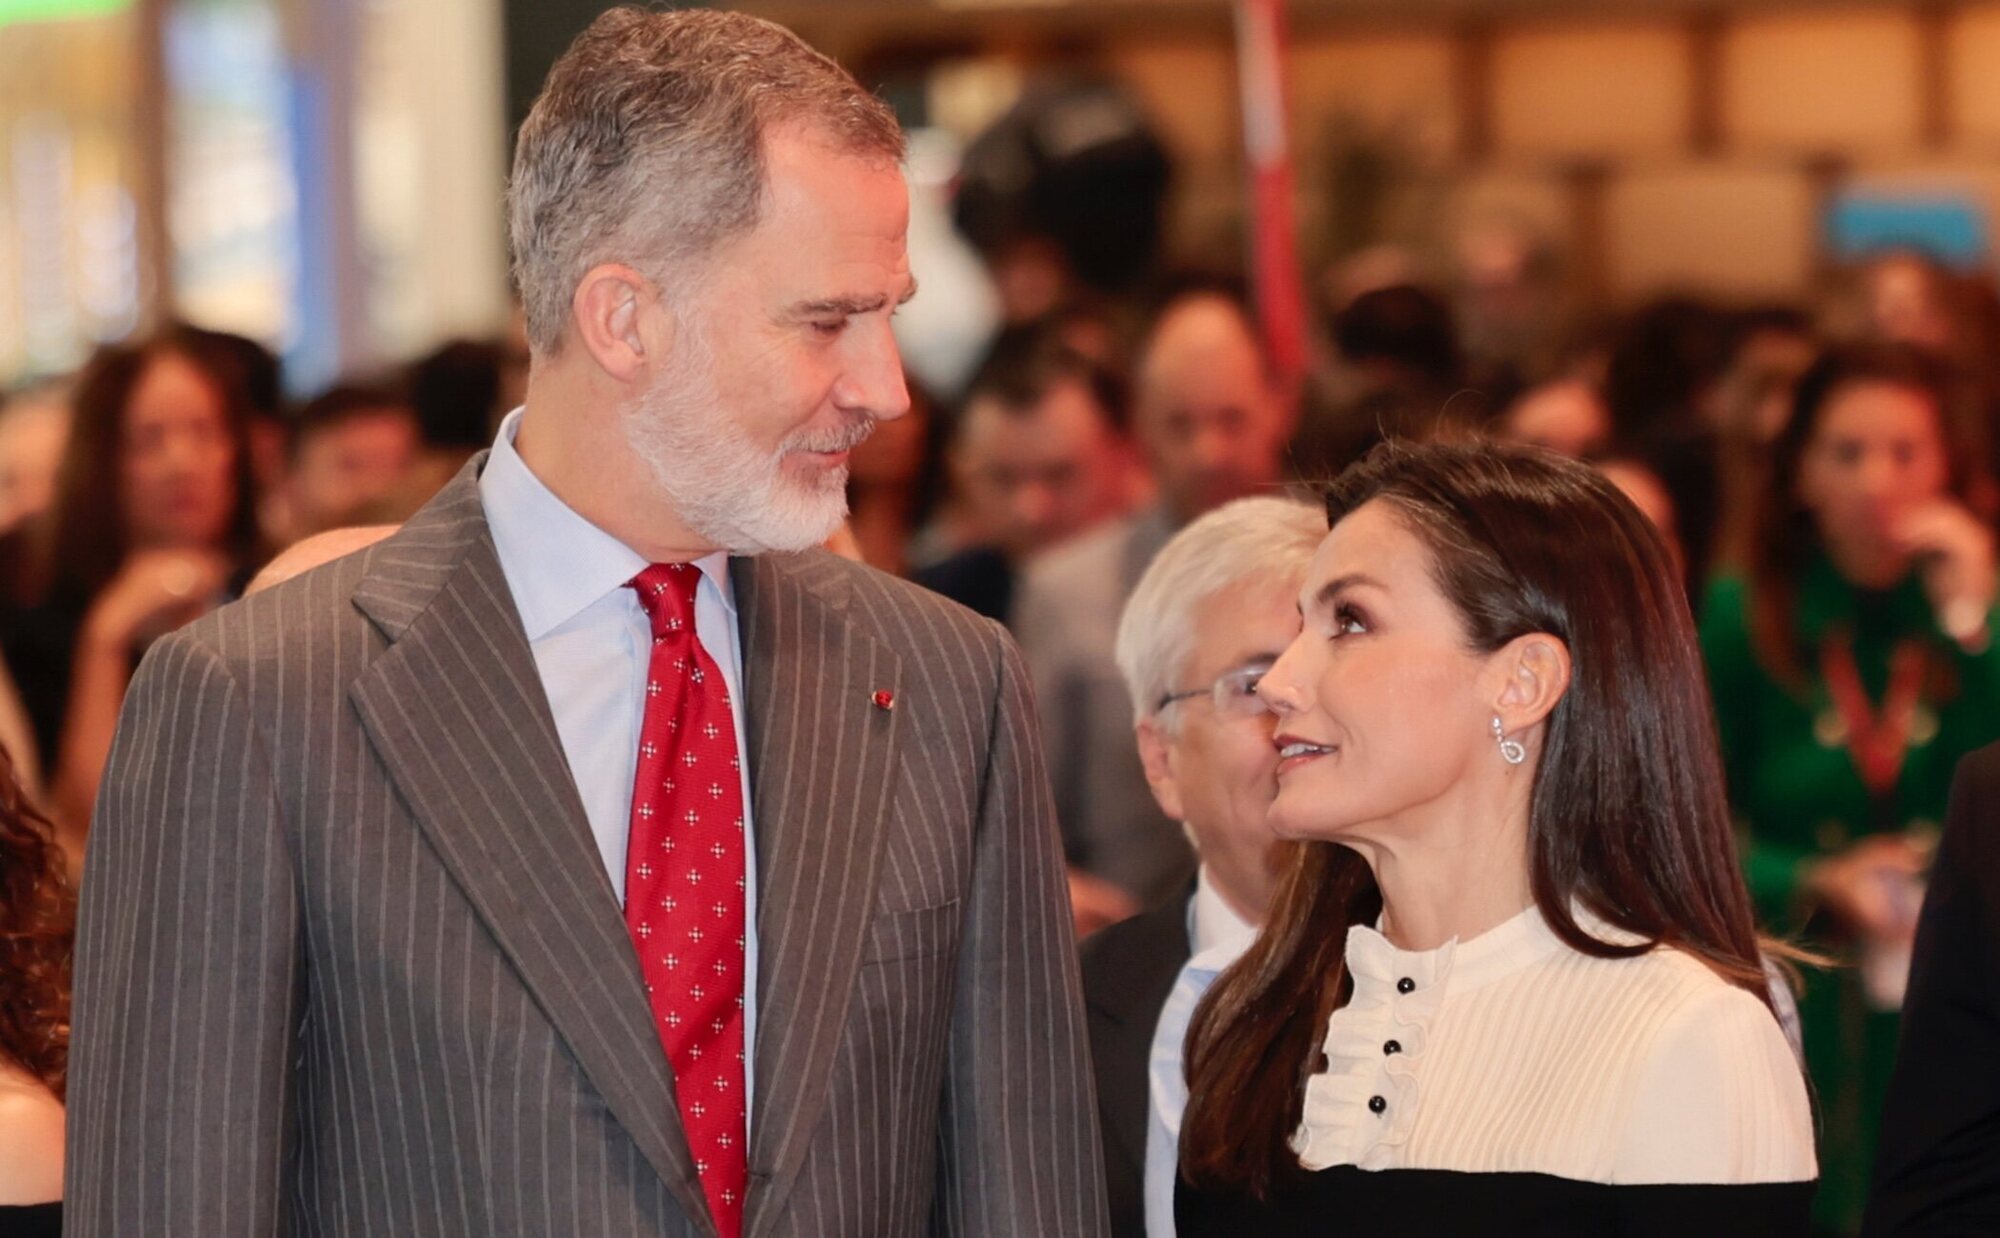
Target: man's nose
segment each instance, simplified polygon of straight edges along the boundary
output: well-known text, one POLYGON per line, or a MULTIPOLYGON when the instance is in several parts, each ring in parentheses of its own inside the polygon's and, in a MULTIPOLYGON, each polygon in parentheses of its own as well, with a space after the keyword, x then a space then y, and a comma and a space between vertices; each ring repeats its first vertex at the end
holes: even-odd
POLYGON ((857 330, 859 338, 847 370, 833 391, 836 404, 846 410, 865 413, 878 420, 893 420, 906 414, 912 405, 898 347, 886 320, 879 325, 857 330))

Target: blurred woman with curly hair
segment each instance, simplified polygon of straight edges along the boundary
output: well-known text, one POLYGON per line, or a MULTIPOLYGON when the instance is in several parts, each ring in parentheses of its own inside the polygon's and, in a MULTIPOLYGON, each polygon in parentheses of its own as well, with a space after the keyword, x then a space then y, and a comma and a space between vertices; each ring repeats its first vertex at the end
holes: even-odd
POLYGON ((75 899, 50 825, 24 795, 9 755, 0 747, 0 1234, 10 1238, 54 1238, 60 1231, 64 1129, 63 1103, 69 1034, 70 974, 75 899))

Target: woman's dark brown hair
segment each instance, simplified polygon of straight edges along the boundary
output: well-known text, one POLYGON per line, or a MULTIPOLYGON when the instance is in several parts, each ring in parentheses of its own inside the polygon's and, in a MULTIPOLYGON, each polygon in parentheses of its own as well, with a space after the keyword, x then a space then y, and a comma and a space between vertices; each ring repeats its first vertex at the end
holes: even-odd
POLYGON ((75 901, 51 825, 27 799, 5 748, 0 746, 0 1060, 12 1063, 40 1080, 61 1099, 65 1088, 69 1026, 71 962, 75 901))
MULTIPOLYGON (((1535 449, 1498 444, 1388 444, 1343 472, 1326 496, 1332 525, 1366 504, 1383 503, 1428 547, 1432 577, 1459 615, 1468 648, 1490 653, 1531 632, 1551 634, 1568 646, 1573 666, 1570 688, 1549 716, 1529 809, 1530 877, 1535 903, 1556 934, 1571 947, 1597 957, 1634 957, 1661 943, 1689 951, 1729 981, 1769 1001, 1749 899, 1738 866, 1708 694, 1684 592, 1666 545, 1648 520, 1592 468, 1535 449), (1628 947, 1598 941, 1576 923, 1574 905, 1644 940, 1628 947)), ((1194 1016, 1188 1043, 1190 1095, 1181 1144, 1182 1171, 1197 1184, 1266 1193, 1275 1181, 1302 1172, 1288 1142, 1301 1119, 1305 1082, 1329 1016, 1352 992, 1343 964, 1347 930, 1378 917, 1382 896, 1359 854, 1327 841, 1294 844, 1265 926, 1251 949, 1209 991, 1194 1016)))
POLYGON ((1757 655, 1773 678, 1797 685, 1803 673, 1795 622, 1796 589, 1808 565, 1825 547, 1814 515, 1799 499, 1799 480, 1804 456, 1833 397, 1858 384, 1881 384, 1919 393, 1933 406, 1948 467, 1948 489, 1953 496, 1975 509, 1983 451, 1958 401, 1950 373, 1940 361, 1910 345, 1883 343, 1839 345, 1824 352, 1802 376, 1794 389, 1790 416, 1771 447, 1768 467, 1757 499, 1749 559, 1751 636, 1757 655))
POLYGON ((120 463, 125 439, 127 406, 142 376, 154 359, 171 354, 189 360, 206 378, 221 402, 233 450, 234 511, 223 549, 240 563, 249 564, 256 554, 258 533, 247 398, 230 362, 216 354, 216 345, 197 331, 171 329, 145 342, 103 346, 85 366, 76 385, 70 438, 59 469, 51 517, 49 557, 38 584, 66 594, 92 598, 116 574, 129 549, 120 463))

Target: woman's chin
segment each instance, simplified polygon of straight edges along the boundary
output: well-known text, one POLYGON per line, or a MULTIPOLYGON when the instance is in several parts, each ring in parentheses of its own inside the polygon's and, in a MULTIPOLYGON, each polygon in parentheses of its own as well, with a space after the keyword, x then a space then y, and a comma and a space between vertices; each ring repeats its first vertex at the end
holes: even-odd
MULTIPOLYGON (((1281 839, 1294 842, 1317 841, 1340 841, 1348 823, 1344 815, 1328 812, 1326 804, 1309 802, 1289 803, 1282 791, 1274 802, 1267 818, 1267 824, 1271 831, 1281 839)), ((1298 800, 1304 801, 1308 797, 1298 796, 1298 800)))

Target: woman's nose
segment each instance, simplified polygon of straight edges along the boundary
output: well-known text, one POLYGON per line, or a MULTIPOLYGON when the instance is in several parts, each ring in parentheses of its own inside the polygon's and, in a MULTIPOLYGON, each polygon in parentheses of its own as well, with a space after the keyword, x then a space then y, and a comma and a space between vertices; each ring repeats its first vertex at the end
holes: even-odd
POLYGON ((1300 645, 1304 638, 1302 633, 1258 680, 1257 694, 1269 710, 1282 717, 1301 708, 1303 699, 1296 673, 1300 645))

